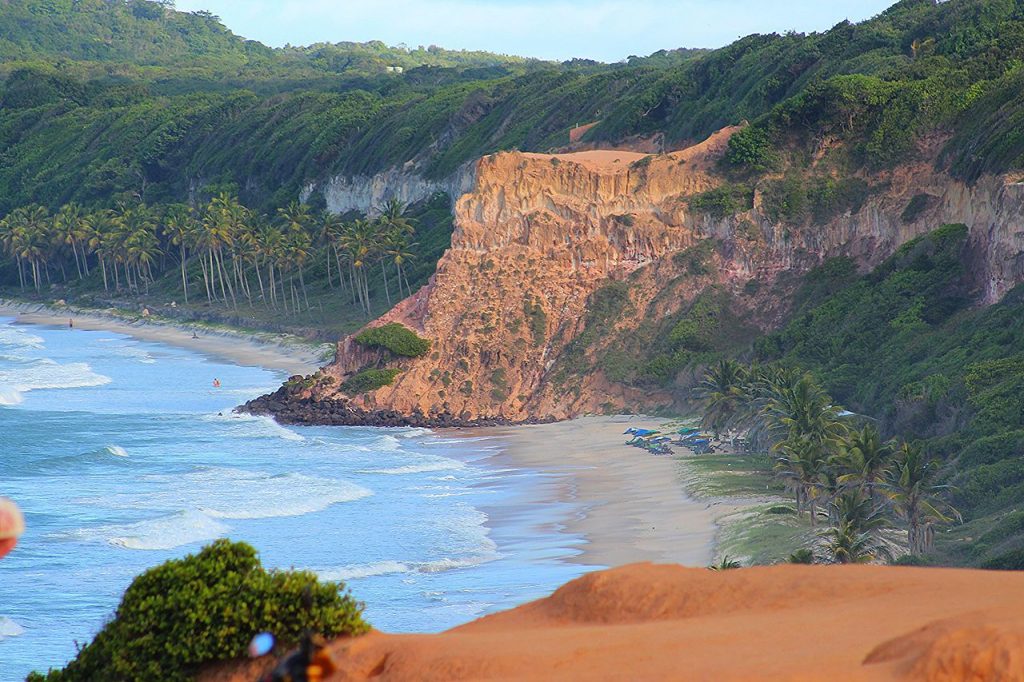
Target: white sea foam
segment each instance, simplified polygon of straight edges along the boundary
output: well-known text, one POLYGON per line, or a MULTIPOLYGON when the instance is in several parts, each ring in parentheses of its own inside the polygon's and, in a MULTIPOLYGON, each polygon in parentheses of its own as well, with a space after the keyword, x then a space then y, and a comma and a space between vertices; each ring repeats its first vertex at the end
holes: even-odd
POLYGON ((464 469, 466 465, 462 462, 444 457, 419 457, 417 462, 397 467, 365 470, 360 473, 391 475, 400 475, 464 469))
POLYGON ((0 616, 0 641, 8 637, 15 637, 23 635, 25 632, 25 628, 11 618, 4 616, 0 616))
POLYGON ((127 452, 123 447, 116 445, 108 445, 105 449, 109 454, 114 456, 121 457, 125 457, 125 458, 129 456, 127 452))
POLYGON ((419 427, 412 427, 407 430, 403 431, 399 434, 399 437, 407 439, 429 435, 433 433, 430 429, 419 427))
POLYGON ((19 392, 49 389, 63 389, 100 386, 111 383, 111 378, 95 373, 87 363, 81 362, 61 364, 49 359, 42 359, 28 363, 0 370, 0 387, 8 390, 12 389, 19 392))
POLYGON ((228 532, 229 527, 198 512, 186 511, 155 519, 122 526, 107 527, 105 539, 112 545, 135 550, 168 550, 194 543, 210 541, 223 536, 228 532))
POLYGON ((233 432, 248 436, 261 436, 276 437, 295 442, 301 442, 307 440, 303 436, 281 425, 272 418, 268 416, 237 413, 230 410, 215 414, 204 415, 201 420, 211 422, 223 422, 231 425, 233 432))
POLYGON ((146 486, 155 484, 158 490, 152 492, 118 493, 102 497, 75 500, 80 503, 115 509, 145 509, 170 512, 194 509, 210 519, 258 519, 299 516, 324 510, 333 505, 357 500, 373 495, 372 491, 344 480, 321 478, 294 473, 276 475, 223 467, 202 467, 185 475, 151 475, 143 478, 146 486))
POLYGON ((431 574, 475 566, 492 561, 499 557, 495 554, 482 554, 458 558, 445 557, 437 560, 416 562, 407 562, 388 560, 359 564, 353 564, 331 569, 314 569, 315 573, 323 580, 338 582, 342 582, 370 577, 406 573, 420 573, 431 574))
POLYGON ((381 561, 364 564, 354 564, 334 569, 314 570, 322 580, 337 582, 382 575, 411 572, 412 568, 408 564, 396 561, 381 561))
POLYGON ((468 491, 446 492, 440 493, 426 494, 422 497, 429 498, 442 498, 457 497, 492 493, 496 491, 478 490, 466 490, 468 491))
POLYGON ((143 364, 153 364, 157 361, 146 351, 133 345, 122 344, 109 348, 109 354, 136 361, 143 364))
POLYGON ((370 450, 389 452, 397 451, 401 449, 401 441, 397 438, 391 435, 385 435, 374 441, 370 446, 370 450))
POLYGON ((31 349, 38 350, 44 348, 44 339, 34 335, 20 328, 8 325, 4 326, 0 326, 0 346, 16 349, 31 349))
POLYGON ((194 543, 209 541, 224 536, 230 527, 196 511, 184 511, 130 524, 101 526, 92 528, 82 528, 62 533, 55 534, 55 537, 104 542, 117 547, 135 550, 168 550, 194 543))
POLYGON ((479 555, 456 559, 446 557, 435 561, 424 562, 417 567, 418 571, 424 573, 437 573, 475 566, 495 560, 498 556, 486 555, 479 555))
POLYGON ((25 398, 20 391, 8 387, 0 387, 0 406, 15 406, 21 404, 25 398))
POLYGON ((495 437, 491 436, 478 436, 474 437, 446 438, 433 439, 426 443, 429 445, 449 445, 464 444, 495 440, 495 437))

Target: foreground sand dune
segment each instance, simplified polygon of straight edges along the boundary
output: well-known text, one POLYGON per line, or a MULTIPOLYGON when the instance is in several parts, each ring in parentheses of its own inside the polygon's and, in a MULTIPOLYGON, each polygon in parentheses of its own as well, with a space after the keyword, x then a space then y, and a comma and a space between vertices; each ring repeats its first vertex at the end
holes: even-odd
MULTIPOLYGON (((717 572, 671 565, 635 564, 585 576, 564 586, 548 597, 436 635, 392 635, 376 632, 357 639, 337 640, 330 648, 341 669, 332 680, 427 681, 486 680, 900 680, 1014 682, 1024 680, 1024 573, 864 566, 777 566, 717 572)), ((261 667, 255 662, 243 667, 223 667, 200 678, 209 681, 254 680, 261 667)))

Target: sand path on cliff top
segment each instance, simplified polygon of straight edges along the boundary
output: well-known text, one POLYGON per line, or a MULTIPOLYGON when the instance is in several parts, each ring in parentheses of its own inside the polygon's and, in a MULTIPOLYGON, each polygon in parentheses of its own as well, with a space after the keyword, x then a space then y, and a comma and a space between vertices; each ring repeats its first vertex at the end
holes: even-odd
MULTIPOLYGON (((330 648, 341 669, 331 680, 425 681, 474 680, 839 680, 1024 681, 1024 573, 866 566, 775 566, 719 572, 668 565, 636 564, 587 575, 566 585, 551 596, 437 635, 391 635, 375 632, 362 638, 335 641, 330 648)), ((253 680, 260 665, 252 662, 243 670, 230 666, 200 677, 205 681, 253 680)))
POLYGON ((632 164, 646 157, 665 159, 670 163, 685 163, 690 170, 707 170, 711 162, 719 158, 732 135, 744 126, 728 126, 717 131, 704 140, 689 147, 667 153, 663 156, 620 150, 594 150, 556 154, 548 154, 532 152, 521 152, 523 157, 541 159, 553 159, 577 164, 592 171, 604 173, 627 172, 632 164))

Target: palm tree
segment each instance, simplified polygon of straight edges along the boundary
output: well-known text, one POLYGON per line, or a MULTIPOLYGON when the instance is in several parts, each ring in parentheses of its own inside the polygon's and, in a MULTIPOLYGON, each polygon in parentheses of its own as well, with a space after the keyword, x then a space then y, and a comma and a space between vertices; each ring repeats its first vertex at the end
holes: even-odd
POLYGON ((896 453, 893 463, 888 472, 885 490, 897 514, 908 525, 908 548, 913 555, 923 553, 932 547, 934 536, 934 526, 939 523, 947 523, 960 516, 956 510, 939 498, 939 492, 949 488, 934 483, 938 470, 938 462, 927 457, 921 447, 904 443, 896 453))
POLYGON ((402 296, 402 284, 405 280, 406 296, 412 296, 411 287, 404 272, 404 264, 415 259, 416 255, 411 249, 415 248, 417 244, 408 242, 408 235, 396 232, 389 232, 385 237, 382 244, 383 253, 394 263, 398 275, 399 295, 402 296))
POLYGON ((284 236, 278 228, 264 220, 258 227, 255 237, 259 257, 262 257, 267 267, 268 279, 268 285, 270 296, 270 305, 276 308, 277 300, 277 286, 276 271, 277 265, 284 257, 284 236))
POLYGON ((712 428, 717 436, 721 429, 730 424, 739 411, 744 395, 744 388, 747 378, 746 369, 736 361, 728 359, 722 359, 705 373, 703 380, 698 388, 698 395, 704 399, 706 406, 703 422, 706 427, 712 428))
POLYGON ((774 466, 775 472, 783 481, 786 487, 795 494, 798 515, 807 509, 812 527, 816 524, 817 508, 817 500, 822 490, 829 459, 828 451, 815 441, 807 438, 792 437, 776 445, 777 456, 774 466))
POLYGON ((298 232, 305 232, 312 221, 308 205, 297 201, 292 201, 288 206, 277 209, 277 213, 282 224, 284 231, 289 233, 298 232))
POLYGON ((18 258, 29 263, 35 289, 39 291, 44 273, 48 277, 45 267, 46 259, 50 249, 50 226, 49 213, 44 207, 34 204, 17 210, 12 213, 15 246, 18 258))
POLYGON ((87 260, 83 256, 80 260, 78 246, 83 233, 84 212, 77 204, 69 203, 61 208, 54 217, 54 230, 56 238, 63 244, 71 247, 79 280, 83 279, 83 261, 87 260))
POLYGON ((387 231, 392 232, 411 235, 415 233, 415 228, 412 220, 408 218, 405 214, 407 207, 402 202, 395 198, 391 198, 378 207, 378 220, 381 225, 385 227, 387 231))
POLYGON ((162 230, 164 236, 172 246, 178 246, 180 268, 185 304, 189 303, 187 272, 188 258, 188 246, 194 238, 197 226, 193 210, 187 205, 175 205, 170 207, 166 213, 162 230))
POLYGON ((139 279, 143 282, 147 294, 149 283, 152 278, 151 266, 156 257, 160 255, 159 244, 156 234, 156 226, 153 214, 144 203, 125 212, 123 216, 125 231, 123 247, 124 251, 123 255, 129 286, 137 290, 139 279))
MULTIPOLYGON (((304 232, 292 232, 286 237, 285 247, 287 254, 287 261, 298 269, 300 284, 306 308, 308 311, 310 308, 306 286, 304 280, 304 265, 309 256, 311 243, 310 236, 304 232)), ((294 309, 298 310, 298 302, 296 297, 294 309)), ((292 284, 292 289, 294 293, 294 284, 292 284)))
POLYGON ((113 211, 105 208, 92 213, 87 217, 86 226, 86 237, 85 244, 89 250, 95 253, 100 264, 105 291, 109 290, 108 281, 107 262, 112 257, 108 235, 114 231, 116 220, 113 211))
MULTIPOLYGON (((331 252, 333 248, 336 262, 338 258, 335 243, 336 237, 343 224, 340 218, 332 212, 326 210, 319 214, 316 224, 316 238, 314 244, 319 248, 323 248, 325 252, 328 286, 333 288, 333 282, 331 274, 331 252)), ((340 262, 337 262, 338 267, 339 281, 343 283, 340 262)))
POLYGON ((716 571, 730 570, 742 568, 742 564, 737 560, 735 560, 726 555, 716 564, 708 566, 709 570, 716 571))
MULTIPOLYGON (((377 236, 378 249, 386 255, 391 255, 398 271, 399 289, 399 297, 401 297, 402 280, 403 274, 401 268, 401 263, 410 256, 404 249, 409 237, 416 232, 412 222, 405 214, 406 206, 396 198, 391 198, 377 209, 379 214, 376 222, 379 228, 377 236), (389 242, 395 246, 400 255, 396 257, 388 252, 387 246, 389 242)), ((388 290, 387 273, 381 260, 386 297, 390 306, 390 295, 388 290)))
POLYGON ((365 313, 369 316, 371 312, 367 275, 367 266, 374 255, 377 247, 375 240, 375 230, 372 222, 365 219, 357 219, 348 225, 341 239, 342 248, 347 254, 351 270, 353 284, 365 313))
POLYGON ((238 202, 237 198, 223 192, 211 199, 206 209, 202 223, 203 229, 199 240, 206 251, 214 298, 216 298, 216 285, 219 280, 222 299, 226 302, 230 296, 233 307, 237 309, 237 303, 232 282, 227 276, 223 263, 223 250, 232 247, 240 224, 244 221, 245 209, 238 202))
POLYGON ((855 483, 865 489, 869 498, 874 501, 876 497, 876 486, 884 481, 887 467, 892 453, 892 445, 883 441, 877 428, 872 425, 865 425, 861 430, 852 430, 841 446, 835 462, 844 473, 839 478, 840 484, 855 483))
POLYGON ((833 509, 830 514, 835 520, 832 526, 822 533, 827 551, 833 563, 864 563, 879 559, 891 559, 891 553, 880 532, 890 525, 881 506, 876 504, 862 490, 850 490, 837 497, 830 505, 833 509))
POLYGON ((887 556, 887 550, 876 541, 869 533, 857 533, 849 524, 840 523, 827 529, 823 534, 826 550, 832 562, 840 564, 865 563, 887 556))
POLYGON ((9 255, 16 260, 21 288, 25 289, 25 279, 22 255, 26 231, 27 217, 24 208, 18 208, 13 211, 0 222, 0 242, 9 255))
POLYGON ((835 447, 847 433, 847 427, 841 419, 841 409, 833 404, 830 397, 815 383, 809 374, 804 374, 794 385, 780 387, 768 401, 763 411, 772 431, 783 438, 802 438, 829 448, 835 447))

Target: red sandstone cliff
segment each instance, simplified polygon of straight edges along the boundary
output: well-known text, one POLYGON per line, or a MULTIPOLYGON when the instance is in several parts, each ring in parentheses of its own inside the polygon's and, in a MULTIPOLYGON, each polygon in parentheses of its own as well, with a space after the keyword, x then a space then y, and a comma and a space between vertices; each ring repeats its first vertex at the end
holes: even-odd
MULTIPOLYGON (((510 152, 488 156, 478 161, 473 189, 455 202, 456 226, 451 245, 429 284, 374 323, 401 322, 432 341, 432 352, 425 357, 389 363, 403 370, 393 384, 347 403, 361 410, 391 410, 404 414, 447 414, 466 421, 494 417, 518 422, 533 417, 561 418, 625 407, 651 409, 671 404, 669 394, 639 391, 608 381, 601 371, 588 371, 568 382, 552 382, 552 371, 568 346, 582 331, 588 297, 608 281, 627 279, 634 318, 618 321, 618 329, 674 313, 713 283, 736 295, 741 314, 763 329, 781 321, 788 292, 798 276, 831 255, 851 255, 865 267, 878 263, 908 239, 948 222, 966 222, 981 258, 975 274, 985 302, 993 302, 1024 277, 1024 185, 1009 178, 988 178, 970 188, 922 163, 870 178, 876 190, 856 214, 839 216, 826 224, 798 228, 771 223, 755 195, 754 210, 719 220, 691 210, 686 199, 723 182, 713 169, 735 127, 721 131, 699 145, 670 154, 650 155, 620 151, 593 151, 556 155, 510 152), (709 238, 716 244, 709 274, 691 275, 670 256, 709 238), (910 224, 900 218, 912 195, 929 194, 929 208, 910 224), (760 281, 755 294, 746 284, 752 279, 760 281)), ((347 338, 339 342, 337 360, 322 371, 327 379, 304 393, 317 400, 343 398, 337 387, 346 377, 381 359, 347 338)))

